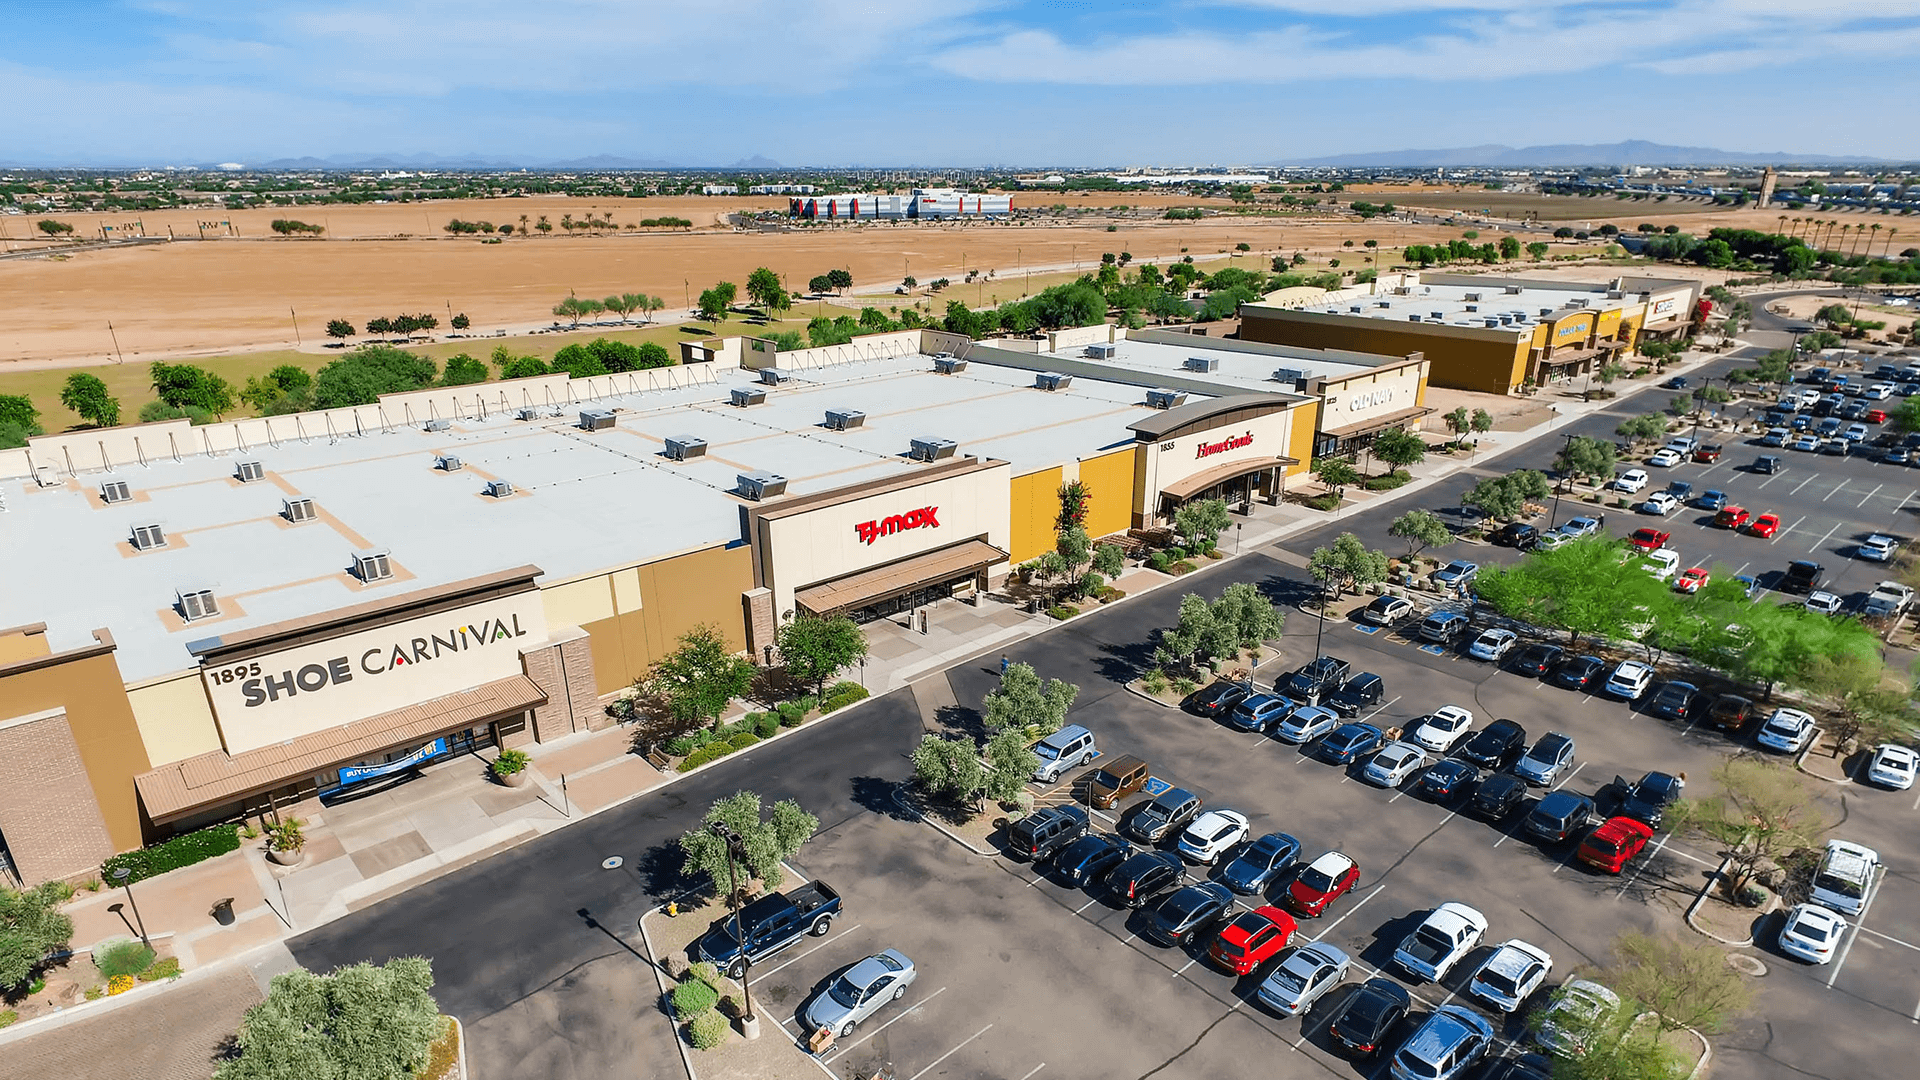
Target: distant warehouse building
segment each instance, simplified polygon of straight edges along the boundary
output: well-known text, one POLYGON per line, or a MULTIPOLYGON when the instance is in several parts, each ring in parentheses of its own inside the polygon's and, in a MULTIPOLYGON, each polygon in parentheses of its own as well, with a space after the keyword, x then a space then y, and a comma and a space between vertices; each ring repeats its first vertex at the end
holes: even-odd
POLYGON ((807 220, 872 219, 884 220, 917 219, 935 219, 965 216, 997 216, 1011 213, 1010 195, 965 193, 950 189, 929 189, 917 188, 907 195, 883 194, 854 194, 790 198, 790 215, 807 220))
POLYGON ((1643 277, 1622 277, 1599 283, 1441 273, 1409 273, 1386 277, 1368 287, 1344 290, 1314 303, 1254 303, 1241 306, 1243 340, 1308 348, 1425 357, 1434 386, 1502 394, 1588 374, 1613 359, 1631 355, 1644 341, 1685 337, 1699 308, 1701 282, 1643 277))

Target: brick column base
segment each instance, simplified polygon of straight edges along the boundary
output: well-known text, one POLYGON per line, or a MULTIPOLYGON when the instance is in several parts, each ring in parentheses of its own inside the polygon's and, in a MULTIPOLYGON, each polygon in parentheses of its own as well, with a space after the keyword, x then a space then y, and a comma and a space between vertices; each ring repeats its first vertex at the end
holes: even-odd
POLYGON ((593 662, 587 633, 575 626, 554 631, 545 644, 521 652, 524 672, 547 694, 548 701, 532 710, 532 739, 544 743, 578 731, 597 730, 612 722, 598 702, 593 662))

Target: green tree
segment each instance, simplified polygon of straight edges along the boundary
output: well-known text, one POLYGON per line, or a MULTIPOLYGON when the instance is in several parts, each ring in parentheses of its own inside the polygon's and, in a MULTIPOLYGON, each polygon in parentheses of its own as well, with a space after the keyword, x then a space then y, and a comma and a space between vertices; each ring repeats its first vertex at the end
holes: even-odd
POLYGON ((1092 542, 1085 529, 1076 524, 1065 529, 1056 535, 1055 553, 1059 555, 1064 567, 1064 573, 1070 575, 1075 574, 1092 559, 1092 542))
POLYGON ((1615 434, 1632 442, 1643 442, 1656 440, 1666 436, 1670 423, 1664 415, 1657 413, 1650 413, 1631 418, 1616 425, 1615 434))
POLYGON ((1217 543, 1218 536, 1232 524, 1230 514, 1223 499, 1207 499, 1189 502, 1176 510, 1174 517, 1174 525, 1176 532, 1194 546, 1209 549, 1217 543))
POLYGON ((1092 569, 1110 581, 1119 577, 1124 569, 1124 550, 1119 544, 1103 543, 1094 548, 1092 556, 1092 569))
POLYGON ((1536 551, 1519 563, 1482 568, 1474 588, 1480 601, 1496 612, 1511 619, 1568 632, 1570 648, 1585 637, 1631 638, 1630 628, 1652 620, 1656 611, 1672 602, 1672 592, 1660 580, 1619 558, 1619 543, 1603 537, 1584 537, 1550 550, 1536 551))
POLYGON ((575 378, 588 378, 607 374, 607 367, 582 343, 573 343, 558 349, 550 365, 550 371, 565 372, 575 378))
POLYGON ((1342 494, 1345 487, 1359 482, 1359 475, 1352 463, 1343 458, 1330 457, 1317 459, 1312 462, 1312 476, 1337 497, 1342 494))
POLYGON ((1026 783, 1039 766, 1039 757, 1029 744, 1026 735, 1018 729, 1007 728, 989 738, 986 749, 985 791, 988 796, 1002 803, 1013 804, 1025 791, 1026 783))
POLYGON ((1042 680, 1031 665, 1016 662, 1009 665, 1002 675, 999 686, 987 694, 982 706, 984 727, 991 732, 1009 729, 1045 736, 1059 730, 1079 691, 1078 686, 1056 679, 1042 680))
POLYGON ((1632 929, 1621 934, 1613 944, 1615 964, 1604 976, 1607 986, 1653 1015, 1656 1026, 1665 1033, 1689 1028, 1704 1034, 1718 1034, 1752 1005, 1753 992, 1745 977, 1728 964, 1725 950, 1702 938, 1650 934, 1632 929))
POLYGON ((832 279, 827 275, 823 274, 812 277, 808 283, 808 290, 810 294, 820 295, 833 291, 832 279))
POLYGON ((1523 515, 1528 501, 1544 498, 1551 493, 1551 485, 1542 473, 1535 470, 1523 469, 1503 477, 1486 478, 1479 481, 1461 497, 1461 505, 1476 508, 1494 518, 1510 521, 1523 515))
MULTIPOLYGON (((1779 385, 1786 385, 1792 381, 1792 356, 1790 350, 1771 350, 1759 359, 1754 369, 1755 377, 1758 381, 1779 385)), ((1912 398, 1903 399, 1903 404, 1912 398)))
POLYGON ((746 283, 746 290, 749 298, 762 307, 768 318, 773 318, 778 312, 791 306, 791 299, 778 274, 764 266, 755 269, 749 276, 746 283))
POLYGON ((616 294, 605 297, 601 302, 605 310, 620 315, 622 323, 627 323, 629 314, 635 309, 630 299, 633 294, 616 294))
MULTIPOLYGON (((451 327, 456 330, 467 330, 471 325, 471 319, 463 312, 452 316, 450 323, 451 327)), ((503 227, 502 232, 506 231, 507 227, 503 227)))
POLYGON ((421 389, 432 385, 438 373, 433 359, 388 346, 372 345, 362 347, 325 365, 314 377, 312 389, 314 404, 323 409, 375 403, 380 395, 421 389))
POLYGON ((393 1080, 418 1074, 427 1064, 430 1047, 443 1031, 438 1007, 430 992, 434 982, 429 960, 403 956, 378 967, 364 962, 323 975, 297 970, 275 975, 265 1000, 249 1009, 235 1038, 238 1052, 215 1067, 214 1080, 393 1080))
POLYGON ((1401 514, 1391 522, 1388 531, 1390 535, 1408 541, 1407 558, 1411 558, 1427 548, 1445 545, 1454 539, 1452 532, 1438 516, 1426 510, 1412 510, 1401 514))
POLYGON ((1611 443, 1585 436, 1573 436, 1555 456, 1554 467, 1561 475, 1573 478, 1613 476, 1617 463, 1617 448, 1611 443))
POLYGON ((1280 637, 1284 621, 1280 609, 1251 582, 1237 582, 1227 586, 1218 600, 1211 605, 1211 614, 1217 623, 1229 629, 1236 645, 1251 649, 1280 637))
POLYGON ((550 370, 545 362, 534 356, 510 357, 501 369, 501 379, 516 379, 549 374, 550 370))
POLYGON ((1771 759, 1749 754, 1730 755, 1712 774, 1718 794, 1709 797, 1683 800, 1675 806, 1675 827, 1715 843, 1728 860, 1728 892, 1738 897, 1763 866, 1777 863, 1792 851, 1813 845, 1826 829, 1812 791, 1798 772, 1771 759))
POLYGON ((1498 250, 1501 257, 1508 260, 1518 259, 1522 249, 1520 241, 1513 235, 1509 234, 1501 237, 1498 243, 1498 250))
POLYGON ((986 785, 986 769, 980 760, 979 751, 971 739, 944 737, 930 732, 925 734, 911 754, 915 780, 922 791, 932 798, 947 798, 957 804, 976 801, 986 785))
POLYGON ((326 333, 329 337, 342 340, 352 336, 357 332, 353 323, 345 319, 336 318, 328 321, 325 328, 326 333))
POLYGON ((1218 658, 1232 655, 1240 643, 1238 628, 1222 619, 1213 604, 1197 594, 1189 594, 1183 597, 1179 606, 1177 626, 1162 629, 1152 657, 1155 665, 1162 668, 1192 664, 1207 664, 1218 658))
POLYGON ((1314 549, 1309 556, 1309 574, 1325 589, 1330 590, 1336 599, 1350 590, 1356 590, 1385 580, 1388 572, 1388 559, 1384 552, 1368 548, 1351 532, 1342 532, 1330 545, 1314 549))
POLYGON ((1371 445, 1370 455, 1393 468, 1406 468, 1423 461, 1426 455, 1426 444, 1420 436, 1405 429, 1395 428, 1381 432, 1371 445))
POLYGON ((441 385, 448 387, 481 383, 488 380, 488 371, 486 365, 467 354, 461 353, 448 358, 441 377, 441 385))
POLYGON ((1892 412, 1889 419, 1895 430, 1904 433, 1912 433, 1920 430, 1920 394, 1902 399, 1892 412))
POLYGON ((232 411, 234 404, 233 388, 225 379, 192 365, 155 362, 150 367, 151 386, 160 400, 176 408, 197 408, 216 416, 232 411))
POLYGON ((678 646, 655 662, 638 684, 641 690, 663 703, 672 719, 685 726, 710 721, 716 729, 729 703, 749 690, 756 670, 752 662, 734 652, 716 627, 704 624, 680 636, 678 646))
POLYGON ((724 895, 729 883, 728 844, 707 828, 715 823, 725 826, 740 837, 744 859, 734 864, 744 890, 746 882, 758 878, 767 890, 777 890, 784 881, 783 861, 794 856, 818 829, 818 818, 806 812, 795 800, 780 800, 763 816, 763 797, 745 789, 711 804, 699 827, 684 833, 677 842, 685 857, 683 874, 706 877, 716 894, 724 895))
POLYGON ((833 269, 828 271, 827 276, 830 280, 832 287, 837 290, 844 290, 852 287, 854 281, 849 271, 844 269, 833 269))
POLYGON ((1445 426, 1456 436, 1456 441, 1463 440, 1465 435, 1472 431, 1472 415, 1466 407, 1461 406, 1443 415, 1442 419, 1445 426))
POLYGON ((717 288, 709 288, 699 294, 696 305, 701 318, 716 323, 725 319, 730 304, 717 288))
POLYGON ((1538 261, 1544 258, 1551 246, 1544 242, 1536 241, 1529 243, 1525 246, 1528 254, 1533 261, 1538 261))
MULTIPOLYGON (((1560 1012, 1554 1019, 1556 1027, 1582 1052, 1552 1059, 1551 1080, 1681 1080, 1688 1068, 1686 1060, 1660 1042, 1658 1028, 1636 1023, 1634 1009, 1613 1009, 1589 1016, 1581 1009, 1560 1012)), ((1529 1016, 1529 1027, 1537 1032, 1549 1011, 1541 1008, 1529 1016)), ((1552 996, 1556 1002, 1565 992, 1564 987, 1552 996)))
POLYGON ((74 931, 72 920, 59 911, 63 891, 56 883, 46 883, 18 892, 0 885, 0 987, 9 990, 23 986, 50 953, 64 949, 70 941, 74 931))
POLYGON ((638 368, 645 369, 674 366, 675 362, 663 346, 654 342, 643 342, 638 348, 638 368))
POLYGON ((777 630, 775 643, 788 675, 802 683, 814 685, 816 694, 824 693, 824 684, 868 656, 868 642, 862 630, 853 620, 844 616, 818 616, 801 612, 777 630))
POLYGON ((62 404, 88 422, 98 427, 110 427, 118 424, 120 408, 117 398, 110 394, 104 382, 96 376, 82 372, 68 375, 60 397, 62 404))

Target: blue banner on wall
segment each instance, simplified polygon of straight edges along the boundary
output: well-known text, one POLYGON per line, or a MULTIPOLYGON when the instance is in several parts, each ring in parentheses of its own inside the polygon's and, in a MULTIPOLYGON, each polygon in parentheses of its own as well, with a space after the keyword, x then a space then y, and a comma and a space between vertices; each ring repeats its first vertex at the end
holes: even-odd
POLYGON ((374 766, 358 766, 344 767, 339 770, 339 782, 342 786, 407 770, 445 753, 447 749, 447 741, 443 736, 425 745, 403 758, 374 766))

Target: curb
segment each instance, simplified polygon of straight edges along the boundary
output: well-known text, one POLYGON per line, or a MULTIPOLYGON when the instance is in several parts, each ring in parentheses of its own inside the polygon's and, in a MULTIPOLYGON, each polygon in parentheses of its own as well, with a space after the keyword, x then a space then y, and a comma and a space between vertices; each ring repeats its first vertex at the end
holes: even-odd
MULTIPOLYGON (((657 904, 644 911, 637 922, 650 967, 654 973, 661 998, 663 1002, 671 992, 646 927, 647 916, 657 913, 657 904)), ((689 1080, 698 1080, 685 1041, 681 1037, 673 1017, 669 1013, 666 1017, 669 1024, 669 1033, 679 1052, 680 1058, 689 1080)))
POLYGON ((1692 1071, 1688 1074, 1685 1080, 1695 1080, 1705 1072, 1710 1065, 1713 1057, 1712 1047, 1710 1042, 1702 1032, 1687 1026, 1687 1031, 1700 1041, 1702 1048, 1702 1054, 1692 1071))
POLYGON ((458 1048, 457 1063, 460 1080, 468 1080, 470 1075, 467 1064, 467 1044, 463 1026, 457 1017, 453 1017, 449 1013, 448 1017, 452 1022, 457 1034, 458 1048))
POLYGON ((938 822, 929 817, 915 807, 901 799, 901 787, 896 785, 889 796, 897 807, 913 815, 918 820, 935 828, 944 835, 973 854, 988 857, 998 857, 1000 852, 993 849, 982 850, 938 822))
POLYGON ((1131 680, 1122 686, 1125 691, 1162 708, 1179 710, 1180 706, 1176 704, 1169 704, 1156 698, 1133 686, 1131 680))
POLYGON ((1700 934, 1720 943, 1737 948, 1753 947, 1754 939, 1750 936, 1743 940, 1737 940, 1726 938, 1703 929, 1694 923, 1694 916, 1698 909, 1704 905, 1715 882, 1724 875, 1726 869, 1732 860, 1724 857, 1713 878, 1705 884, 1685 912, 1684 919, 1689 928, 1700 934))
POLYGON ((1805 748, 1796 755, 1794 761, 1795 768, 1801 773, 1834 785, 1847 786, 1854 784, 1854 780, 1850 776, 1837 779, 1823 775, 1807 768, 1805 762, 1815 748, 1822 730, 1816 727, 1805 748))

